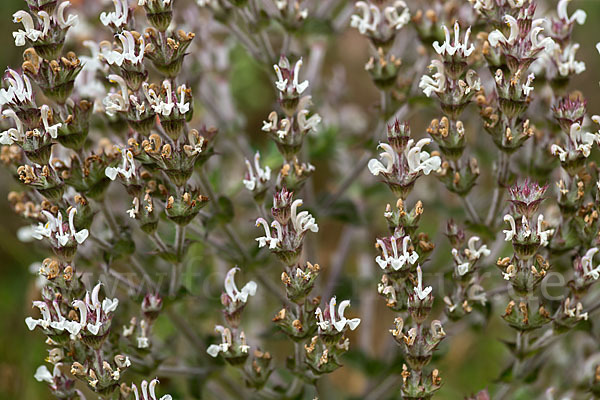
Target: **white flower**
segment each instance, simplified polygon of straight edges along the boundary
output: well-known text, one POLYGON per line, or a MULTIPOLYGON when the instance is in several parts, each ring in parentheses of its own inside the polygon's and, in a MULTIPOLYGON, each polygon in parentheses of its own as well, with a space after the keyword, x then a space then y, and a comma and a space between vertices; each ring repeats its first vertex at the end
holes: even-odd
POLYGON ((159 399, 157 399, 155 391, 155 386, 159 383, 158 379, 154 379, 149 383, 145 380, 142 381, 141 386, 141 393, 142 397, 140 399, 139 395, 138 390, 135 384, 132 384, 132 387, 135 398, 135 400, 172 400, 172 396, 167 394, 163 396, 159 399))
POLYGON ((505 15, 503 20, 510 28, 510 33, 509 38, 506 38, 502 32, 498 30, 492 31, 488 36, 488 41, 492 47, 497 47, 499 43, 513 45, 517 38, 519 33, 518 23, 516 19, 510 15, 505 15))
POLYGON ((191 157, 201 153, 203 150, 205 140, 204 136, 198 134, 196 130, 190 130, 188 134, 189 147, 184 146, 184 149, 189 156, 191 157))
POLYGON ((532 73, 528 75, 528 77, 526 83, 522 85, 522 89, 525 96, 528 97, 533 90, 534 89, 532 85, 531 87, 531 84, 535 78, 535 75, 532 73))
POLYGON ((263 124, 262 131, 269 132, 277 129, 279 125, 278 124, 278 116, 276 112, 272 111, 269 115, 267 121, 263 121, 263 124))
MULTIPOLYGON (((461 95, 467 95, 472 92, 478 92, 481 88, 481 82, 477 74, 474 70, 469 70, 466 75, 466 82, 462 80, 458 80, 458 85, 461 90, 461 95)), ((461 128, 464 130, 464 127, 461 128)))
POLYGON ((235 273, 240 269, 236 267, 229 270, 226 276, 224 284, 226 294, 227 294, 231 301, 236 302, 246 303, 249 296, 254 296, 257 289, 257 285, 254 281, 250 281, 239 291, 234 281, 235 273))
POLYGON ((68 220, 68 229, 65 231, 62 214, 59 210, 57 217, 47 211, 43 210, 42 212, 48 221, 44 224, 40 223, 34 229, 32 236, 40 241, 44 237, 48 238, 55 237, 60 247, 65 247, 71 239, 75 240, 78 244, 82 244, 86 240, 89 235, 89 231, 85 228, 77 232, 74 225, 74 215, 78 212, 76 208, 72 207, 69 209, 68 220))
POLYGON ((583 10, 579 9, 574 12, 571 17, 568 16, 567 9, 568 4, 572 0, 559 0, 557 7, 557 14, 560 19, 567 22, 569 25, 576 21, 579 25, 583 25, 586 21, 587 15, 583 10))
MULTIPOLYGON (((507 39, 502 32, 498 30, 495 30, 488 35, 488 41, 492 47, 497 47, 499 43, 508 46, 514 46, 520 35, 520 31, 518 22, 512 15, 504 15, 504 22, 510 27, 510 34, 507 39)), ((540 26, 546 21, 543 19, 537 19, 532 22, 532 28, 529 34, 529 40, 531 43, 530 51, 536 51, 542 48, 550 55, 553 51, 556 43, 549 37, 544 38, 540 41, 538 36, 544 29, 540 26)))
POLYGON ((39 308, 42 318, 37 320, 31 317, 27 317, 25 320, 26 325, 28 326, 29 330, 34 330, 36 326, 40 326, 45 329, 49 328, 52 321, 51 315, 48 307, 46 303, 42 301, 32 301, 33 307, 39 308))
POLYGON ((63 125, 60 123, 58 123, 51 126, 49 124, 49 119, 51 115, 51 111, 49 106, 45 104, 41 106, 41 113, 43 125, 46 132, 48 132, 53 139, 56 139, 58 135, 58 129, 63 125))
MULTIPOLYGON (((50 384, 54 384, 54 374, 51 373, 45 365, 38 367, 35 373, 34 378, 36 381, 41 382, 46 382, 50 384)), ((57 365, 53 368, 57 369, 58 365, 57 365)))
POLYGON ((38 19, 39 17, 42 21, 43 27, 41 38, 46 38, 50 30, 51 21, 51 17, 50 16, 47 12, 43 11, 39 11, 38 14, 38 19))
POLYGON ((427 138, 419 140, 413 147, 414 141, 412 138, 407 143, 406 148, 404 152, 406 157, 410 173, 414 174, 422 171, 424 175, 429 175, 430 172, 438 170, 441 165, 441 158, 438 156, 432 156, 427 152, 422 150, 423 146, 430 144, 431 140, 432 139, 427 138))
MULTIPOLYGON (((351 17, 350 26, 358 29, 360 33, 364 35, 369 31, 375 33, 381 19, 381 14, 379 8, 372 4, 368 4, 364 1, 359 1, 355 3, 356 9, 363 15, 352 15, 351 17)), ((388 11, 390 17, 394 17, 392 10, 388 11)), ((397 21, 397 18, 393 19, 397 21)))
POLYGON ((596 266, 596 268, 593 267, 593 258, 595 254, 600 250, 596 246, 587 251, 585 255, 581 259, 581 264, 584 272, 584 276, 591 276, 594 280, 598 280, 600 277, 600 265, 596 266))
POLYGON ((105 170, 105 175, 110 179, 114 181, 119 173, 123 175, 126 180, 130 180, 134 176, 136 172, 136 168, 134 159, 133 154, 129 149, 124 152, 120 149, 119 150, 123 157, 123 162, 121 167, 107 167, 105 170))
POLYGON ((240 343, 239 348, 242 353, 246 353, 247 354, 250 348, 246 341, 246 336, 244 332, 242 331, 241 331, 239 337, 240 335, 240 343))
MULTIPOLYGON (((140 333, 136 338, 137 344, 137 348, 140 349, 146 349, 150 347, 150 343, 149 339, 147 335, 148 325, 146 321, 142 319, 140 322, 140 333)), ((132 328, 132 332, 133 330, 135 328, 132 328)), ((133 322, 132 325, 133 327, 133 322)))
POLYGON ((101 303, 99 300, 99 294, 102 283, 98 283, 93 289, 91 295, 89 291, 85 295, 84 300, 74 300, 72 304, 73 308, 79 311, 80 315, 79 322, 80 329, 83 330, 87 328, 87 331, 93 335, 98 335, 103 324, 110 323, 111 316, 109 315, 115 311, 119 302, 117 298, 111 299, 105 298, 101 303))
POLYGON ((448 28, 444 25, 441 26, 445 33, 445 41, 441 46, 437 40, 433 44, 434 49, 438 54, 443 56, 446 55, 453 56, 457 51, 462 52, 463 57, 469 57, 475 49, 475 45, 471 44, 470 47, 468 42, 471 30, 470 26, 466 32, 464 38, 464 43, 460 43, 460 27, 457 20, 454 25, 454 45, 451 44, 452 40, 448 28))
MULTIPOLYGON (((600 133, 596 133, 584 132, 578 123, 574 123, 570 129, 569 135, 570 141, 567 146, 567 149, 564 149, 558 145, 555 144, 551 146, 551 153, 554 155, 558 155, 560 160, 565 162, 569 153, 568 149, 571 148, 580 153, 586 158, 590 155, 592 147, 595 143, 600 143, 600 133)), ((591 118, 596 122, 600 122, 600 117, 594 116, 591 118)))
POLYGON ((468 290, 468 298, 473 301, 482 303, 481 304, 481 305, 485 305, 487 301, 487 297, 485 291, 483 287, 477 284, 472 285, 468 290))
POLYGON ((401 0, 397 0, 392 6, 385 7, 383 14, 389 25, 398 30, 400 29, 410 22, 410 12, 405 2, 401 0), (400 8, 402 11, 398 12, 400 8))
POLYGON ((34 228, 32 233, 32 237, 40 241, 43 237, 49 238, 52 236, 52 232, 56 229, 56 218, 49 212, 45 210, 42 210, 42 214, 46 217, 47 222, 44 224, 40 223, 34 228))
POLYGON ((566 158, 568 154, 568 152, 563 149, 563 148, 556 144, 553 144, 551 147, 551 154, 556 155, 558 155, 559 159, 563 162, 566 161, 566 158))
POLYGON ((113 12, 102 12, 100 16, 100 20, 105 27, 111 24, 118 28, 127 24, 128 19, 129 9, 127 0, 113 0, 115 11, 113 12))
POLYGON ((255 239, 259 244, 259 248, 265 247, 268 243, 270 249, 273 249, 277 247, 277 245, 281 243, 283 239, 282 231, 282 227, 278 221, 272 221, 271 227, 275 228, 277 233, 277 238, 271 237, 271 231, 267 222, 267 221, 262 218, 258 218, 256 221, 256 225, 258 228, 261 224, 264 228, 265 232, 265 237, 259 237, 255 239))
POLYGON ((446 79, 445 72, 443 64, 440 60, 432 60, 431 64, 428 68, 432 71, 435 69, 437 72, 431 76, 427 75, 422 76, 420 81, 419 86, 427 97, 431 96, 433 92, 440 93, 444 93, 446 86, 446 79))
MULTIPOLYGON (((104 60, 109 65, 114 65, 121 66, 125 60, 124 55, 125 48, 120 51, 113 49, 113 43, 106 41, 104 41, 99 44, 94 43, 97 48, 96 50, 92 52, 92 56, 96 51, 98 60, 104 60)), ((97 68, 105 67, 101 64, 97 68)))
POLYGON ((0 89, 0 106, 9 103, 30 103, 33 99, 33 92, 30 80, 26 75, 21 76, 15 71, 11 69, 7 69, 9 75, 5 79, 9 85, 7 89, 0 89))
POLYGON ((89 236, 89 232, 87 229, 83 229, 79 231, 76 231, 76 229, 74 225, 74 217, 77 212, 77 209, 73 207, 69 212, 69 227, 71 235, 74 237, 78 244, 82 244, 87 238, 89 236))
POLYGON ((308 87, 310 83, 306 80, 301 83, 298 82, 299 78, 299 72, 301 67, 303 63, 302 59, 301 59, 296 62, 293 75, 294 75, 292 84, 294 89, 295 89, 298 94, 302 94, 308 87))
POLYGON ((149 348, 149 342, 148 337, 144 336, 138 336, 136 339, 137 343, 137 347, 138 349, 142 349, 149 348))
POLYGON ((70 27, 74 27, 78 22, 78 15, 70 14, 65 21, 65 9, 72 4, 68 1, 63 1, 58 7, 56 12, 56 16, 59 26, 63 29, 70 27))
POLYGON ((475 249, 475 244, 481 239, 477 236, 474 236, 469 239, 468 244, 468 256, 470 260, 478 260, 481 256, 486 257, 490 255, 491 253, 487 246, 485 244, 481 245, 479 249, 475 249))
POLYGON ((491 0, 469 0, 469 2, 473 4, 473 8, 479 13, 481 13, 481 10, 490 10, 494 7, 495 3, 491 0))
POLYGON ((509 280, 516 276, 516 268, 511 264, 506 268, 505 272, 502 272, 503 278, 503 279, 508 281, 509 280))
POLYGON ((504 221, 509 223, 512 229, 508 230, 502 230, 505 235, 505 241, 511 241, 516 234, 516 226, 514 218, 509 214, 508 214, 504 216, 504 221))
POLYGON ((315 219, 308 211, 303 211, 297 214, 297 208, 303 204, 303 202, 301 199, 297 199, 292 203, 291 208, 291 220, 294 228, 297 234, 299 235, 310 230, 311 231, 316 233, 319 229, 315 219))
POLYGON ((282 11, 288 8, 288 0, 275 0, 274 2, 278 10, 282 11))
POLYGON ((178 103, 177 102, 177 107, 180 114, 186 114, 190 109, 190 103, 186 101, 185 97, 187 88, 185 84, 179 87, 178 90, 180 94, 180 99, 178 103))
POLYGON ((208 354, 213 357, 217 357, 220 352, 224 352, 224 353, 228 351, 232 344, 232 340, 231 331, 227 328, 220 325, 215 325, 215 331, 221 334, 222 341, 221 344, 214 344, 210 345, 207 349, 208 354))
POLYGON ((567 297, 564 302, 563 307, 563 311, 566 316, 571 318, 575 318, 577 320, 582 320, 580 319, 587 320, 588 318, 588 312, 583 313, 583 305, 578 301, 575 307, 570 307, 571 302, 571 298, 567 297))
POLYGON ((19 47, 26 45, 26 38, 34 42, 35 42, 42 36, 43 32, 35 29, 33 19, 30 14, 23 10, 19 10, 13 14, 13 23, 22 23, 25 30, 20 30, 13 32, 13 36, 15 40, 15 45, 19 47))
POLYGON ((457 271, 459 276, 463 276, 464 275, 468 272, 470 264, 469 261, 463 262, 464 261, 460 258, 458 250, 454 247, 451 251, 457 265, 457 271))
POLYGON ((470 262, 474 262, 480 259, 481 256, 486 257, 492 254, 485 244, 481 245, 478 250, 475 246, 478 241, 482 240, 477 236, 472 236, 467 243, 468 248, 464 252, 467 257, 468 261, 463 261, 459 254, 458 250, 453 248, 452 251, 452 256, 453 256, 457 266, 456 268, 458 275, 462 276, 469 272, 470 262))
POLYGON ((541 213, 538 217, 537 224, 537 234, 540 239, 540 245, 544 247, 548 245, 548 237, 554 234, 554 229, 550 229, 546 230, 543 229, 544 218, 542 214, 541 213))
POLYGON ((108 115, 113 116, 118 112, 125 112, 129 110, 128 91, 127 85, 125 81, 121 76, 114 74, 110 74, 107 79, 112 83, 118 84, 121 93, 110 93, 103 99, 103 103, 105 110, 108 115))
POLYGON ((110 116, 114 116, 118 112, 124 112, 128 110, 128 103, 120 94, 114 93, 109 93, 102 101, 106 114, 110 116))
POLYGON ((10 128, 4 132, 0 133, 0 144, 7 145, 11 145, 15 142, 19 142, 23 140, 24 132, 23 123, 12 109, 5 109, 2 113, 2 119, 11 118, 14 122, 17 128, 10 128))
POLYGON ((316 132, 318 126, 321 122, 321 116, 315 113, 311 117, 307 119, 308 111, 302 108, 297 114, 297 121, 300 131, 305 132, 305 131, 310 132, 316 132))
POLYGON ((458 305, 452 302, 452 301, 449 296, 444 296, 443 300, 444 302, 448 307, 448 311, 451 313, 456 309, 458 305))
POLYGON ((338 332, 342 332, 347 325, 350 330, 355 330, 361 322, 359 318, 347 319, 344 315, 345 310, 350 304, 350 300, 345 300, 340 303, 336 312, 335 306, 337 305, 335 296, 331 298, 329 305, 329 320, 324 320, 323 313, 320 307, 316 308, 315 315, 317 316, 319 329, 326 332, 331 331, 335 328, 338 332))
POLYGON ((57 217, 56 224, 57 228, 58 226, 58 232, 55 233, 55 236, 60 246, 63 247, 67 244, 70 238, 70 236, 69 232, 65 232, 62 217, 62 213, 59 212, 57 217))
POLYGON ((384 282, 382 278, 382 282, 378 284, 378 293, 384 295, 387 299, 388 304, 396 304, 397 302, 397 298, 396 291, 392 285, 391 285, 386 281, 384 282))
POLYGON ((282 119, 280 123, 281 129, 277 130, 277 134, 280 140, 284 140, 286 138, 289 133, 291 129, 291 124, 289 120, 290 119, 285 118, 283 119, 282 119))
POLYGON ((178 111, 180 105, 182 110, 183 110, 186 104, 187 104, 189 111, 189 104, 185 103, 184 103, 182 98, 182 104, 176 104, 173 100, 174 93, 173 92, 171 83, 168 79, 163 82, 163 87, 166 93, 165 97, 166 101, 157 95, 153 89, 150 89, 148 84, 144 83, 142 86, 146 97, 151 106, 155 113, 166 117, 170 116, 175 106, 178 106, 178 111))
POLYGON ((68 332, 74 335, 78 334, 80 330, 80 326, 79 322, 67 320, 62 314, 57 300, 53 300, 52 306, 56 314, 57 321, 54 319, 51 314, 47 303, 42 301, 32 301, 33 306, 39 309, 42 315, 42 319, 35 319, 31 317, 26 317, 25 322, 29 330, 34 330, 38 325, 44 329, 52 328, 53 330, 61 332, 66 330, 68 332))
POLYGON ((258 183, 263 184, 270 180, 271 176, 271 169, 267 166, 263 169, 260 165, 260 154, 257 150, 254 157, 254 168, 247 158, 245 162, 248 169, 248 178, 242 181, 247 190, 254 191, 258 183))
POLYGON ((417 297, 422 301, 426 299, 430 294, 432 292, 432 288, 433 287, 429 286, 423 289, 422 275, 422 271, 420 266, 417 266, 417 286, 412 288, 414 291, 417 297))
POLYGON ((582 153, 586 157, 590 156, 591 149, 594 143, 600 143, 600 133, 595 133, 583 132, 579 124, 575 123, 571 127, 569 136, 572 142, 576 147, 576 150, 582 153))
POLYGON ((127 210, 127 212, 130 218, 135 219, 136 217, 139 213, 139 201, 138 197, 134 197, 132 201, 132 208, 127 210))
POLYGON ((569 44, 562 50, 557 46, 554 53, 554 60, 557 65, 559 73, 561 76, 565 77, 571 74, 580 74, 586 70, 586 66, 585 62, 581 61, 576 61, 575 58, 577 50, 580 48, 580 45, 576 43, 569 44))
POLYGON ((546 37, 539 41, 539 34, 545 29, 540 26, 536 26, 536 23, 540 25, 544 23, 544 20, 538 19, 539 20, 534 20, 532 26, 534 26, 530 34, 529 38, 531 42, 531 51, 535 51, 543 48, 547 54, 552 54, 556 45, 552 38, 546 37))
POLYGON ((113 55, 113 59, 115 63, 120 67, 125 59, 135 65, 141 64, 144 58, 145 44, 144 36, 142 34, 140 37, 140 42, 138 50, 138 55, 136 55, 136 41, 133 35, 130 31, 123 31, 122 33, 117 35, 122 45, 122 49, 121 56, 113 55))
POLYGON ((309 87, 309 82, 306 80, 299 84, 299 75, 300 69, 303 63, 302 59, 299 59, 296 63, 293 72, 291 71, 289 62, 286 57, 281 57, 279 64, 272 65, 277 75, 277 80, 275 84, 278 90, 285 93, 286 91, 291 94, 294 90, 299 96, 309 87), (288 77, 284 78, 282 70, 288 71, 287 72, 288 77), (290 73, 291 73, 292 81, 291 86, 289 83, 290 73))
POLYGON ((377 238, 377 242, 383 254, 383 258, 380 256, 376 257, 377 264, 383 269, 389 266, 394 270, 397 271, 401 269, 406 265, 415 263, 418 259, 418 254, 414 251, 409 251, 408 247, 410 244, 410 236, 404 236, 402 243, 402 255, 398 251, 396 237, 392 236, 390 239, 392 248, 392 254, 388 255, 387 247, 383 241, 377 238))
POLYGON ((368 166, 369 171, 374 175, 377 176, 381 173, 390 174, 393 172, 393 168, 396 163, 398 158, 397 154, 394 150, 389 144, 385 143, 381 143, 377 146, 385 151, 379 155, 380 160, 372 159, 369 161, 368 166), (383 161, 387 164, 385 166, 381 161, 383 161))

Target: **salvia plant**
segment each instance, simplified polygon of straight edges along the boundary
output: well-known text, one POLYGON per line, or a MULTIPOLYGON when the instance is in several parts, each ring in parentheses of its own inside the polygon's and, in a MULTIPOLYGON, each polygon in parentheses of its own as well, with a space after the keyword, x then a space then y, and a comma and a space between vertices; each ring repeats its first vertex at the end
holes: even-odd
POLYGON ((46 255, 32 267, 38 276, 32 311, 21 318, 47 348, 47 355, 35 354, 41 366, 30 374, 49 389, 44 398, 122 400, 221 399, 584 399, 600 397, 600 357, 597 328, 600 228, 600 170, 594 161, 600 141, 600 117, 588 112, 583 90, 576 91, 570 79, 587 71, 572 33, 586 22, 586 12, 569 6, 570 0, 195 0, 26 0, 14 16, 13 44, 22 51, 23 63, 7 67, 0 90, 2 163, 10 176, 7 203, 23 222, 17 238, 46 255), (358 59, 362 68, 348 68, 349 59, 358 59), (474 368, 481 379, 469 380, 474 368))

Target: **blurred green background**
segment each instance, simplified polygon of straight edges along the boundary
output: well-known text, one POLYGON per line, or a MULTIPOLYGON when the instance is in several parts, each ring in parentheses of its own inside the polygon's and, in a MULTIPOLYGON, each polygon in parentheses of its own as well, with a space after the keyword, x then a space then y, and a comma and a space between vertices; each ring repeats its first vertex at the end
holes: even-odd
MULTIPOLYGON (((40 399, 49 398, 44 384, 34 382, 33 375, 36 368, 43 363, 45 348, 42 335, 27 331, 24 319, 30 312, 31 299, 35 296, 34 277, 27 269, 32 262, 40 261, 45 256, 28 245, 19 242, 16 238, 16 231, 22 225, 7 205, 6 194, 16 185, 4 170, 0 169, 0 214, 3 220, 0 229, 0 400, 40 399)), ((506 354, 503 346, 498 340, 504 327, 497 322, 478 331, 470 330, 450 338, 452 345, 441 360, 436 361, 436 365, 442 372, 446 384, 440 393, 440 399, 461 399, 463 395, 482 388, 498 376, 503 366, 503 359, 506 354)), ((576 78, 572 87, 580 89, 588 100, 589 115, 600 114, 600 97, 598 90, 600 56, 595 49, 595 45, 600 39, 597 33, 597 22, 600 18, 600 0, 574 0, 568 9, 583 8, 588 14, 587 25, 575 29, 575 41, 582 44, 577 58, 586 62, 588 70, 576 78)), ((22 49, 14 48, 11 32, 16 28, 11 22, 11 15, 25 4, 22 0, 0 0, 0 13, 2 20, 0 27, 0 42, 2 46, 0 53, 0 66, 20 66, 22 49)), ((361 71, 366 56, 364 51, 351 52, 348 57, 348 71, 361 71)), ((342 386, 348 384, 347 378, 361 380, 361 376, 353 376, 351 369, 342 374, 334 374, 330 379, 342 386)), ((391 321, 393 317, 387 313, 381 317, 391 321)), ((362 93, 356 93, 354 97, 361 98, 362 93)), ((244 65, 233 65, 234 70, 244 65)), ((528 394, 523 394, 523 399, 530 398, 528 394)), ((244 90, 243 82, 238 88, 244 90)), ((553 0, 548 4, 557 4, 553 0)), ((257 118, 263 118, 263 112, 257 118)), ((248 62, 242 58, 240 62, 248 62)))

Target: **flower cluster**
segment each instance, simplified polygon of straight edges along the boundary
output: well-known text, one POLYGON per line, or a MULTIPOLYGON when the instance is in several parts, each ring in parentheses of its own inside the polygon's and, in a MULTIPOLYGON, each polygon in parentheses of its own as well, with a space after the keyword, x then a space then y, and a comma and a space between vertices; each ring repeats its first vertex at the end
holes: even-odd
POLYGON ((224 313, 228 328, 218 324, 214 330, 221 335, 221 344, 211 344, 206 351, 211 357, 217 357, 220 353, 231 365, 238 365, 244 363, 249 354, 250 347, 247 343, 244 331, 237 333, 241 317, 241 313, 248 301, 248 297, 256 295, 257 285, 253 280, 249 282, 239 291, 234 281, 235 273, 240 269, 236 267, 229 270, 226 276, 224 285, 225 291, 221 297, 221 301, 224 308, 224 313))
MULTIPOLYGON (((356 14, 351 15, 350 26, 357 29, 359 33, 368 37, 370 41, 372 55, 365 66, 377 88, 383 92, 395 89, 402 62, 395 48, 400 32, 411 20, 411 13, 405 1, 401 0, 378 2, 357 1, 355 4, 356 14)), ((382 104, 385 113, 386 104, 382 104)))
POLYGON ((384 181, 393 192, 404 199, 409 194, 418 178, 423 175, 429 175, 431 172, 439 169, 441 165, 441 160, 438 155, 430 154, 422 148, 432 142, 430 139, 421 139, 416 142, 410 136, 410 128, 408 123, 400 123, 397 119, 394 124, 388 125, 387 134, 388 143, 382 143, 377 146, 385 151, 379 155, 380 160, 374 159, 369 161, 368 168, 373 175, 382 177, 384 181))
POLYGON ((486 244, 481 244, 481 239, 477 236, 472 236, 467 241, 465 231, 452 220, 449 220, 446 228, 446 234, 452 246, 451 252, 454 262, 453 278, 455 283, 454 288, 451 294, 444 297, 445 310, 450 319, 457 320, 471 313, 476 306, 483 306, 487 303, 487 299, 485 291, 482 285, 482 278, 480 273, 481 267, 481 260, 485 260, 491 253, 486 244))
POLYGON ((301 199, 293 200, 293 193, 288 192, 285 188, 275 194, 274 205, 272 211, 274 219, 270 224, 262 217, 257 219, 256 226, 264 229, 265 235, 255 239, 260 247, 267 247, 279 257, 284 262, 293 264, 297 261, 302 249, 304 238, 307 232, 318 232, 319 229, 313 216, 307 211, 298 212, 298 207, 302 206, 303 202, 301 199))
POLYGON ((441 109, 445 115, 440 119, 435 119, 431 121, 428 132, 438 145, 442 154, 441 168, 439 172, 439 177, 449 190, 463 197, 467 195, 474 185, 479 174, 478 164, 475 158, 467 159, 463 157, 466 141, 464 123, 458 119, 473 98, 481 89, 481 82, 476 72, 470 68, 472 56, 476 49, 474 44, 469 42, 471 27, 467 29, 461 42, 459 21, 454 23, 454 38, 452 38, 448 29, 444 25, 445 40, 441 45, 437 40, 433 44, 434 51, 440 56, 442 60, 432 60, 429 68, 436 71, 432 76, 426 75, 422 76, 419 86, 427 97, 431 97, 435 93, 439 101, 441 109))
POLYGON ((316 132, 321 121, 320 115, 309 111, 311 104, 311 96, 303 95, 308 88, 309 84, 307 80, 300 82, 300 70, 303 64, 303 59, 297 60, 293 68, 287 58, 282 56, 277 64, 273 65, 277 78, 275 85, 278 91, 279 103, 284 115, 280 115, 277 111, 272 111, 263 123, 262 131, 268 134, 275 143, 285 162, 280 171, 277 181, 279 187, 286 186, 291 189, 302 187, 302 183, 315 170, 311 164, 301 164, 298 160, 298 155, 306 135, 312 132, 316 132))
MULTIPOLYGON (((438 320, 431 322, 431 330, 423 329, 422 325, 430 313, 433 305, 432 286, 424 286, 421 265, 435 246, 429 242, 426 234, 418 232, 419 221, 423 211, 422 202, 418 202, 412 210, 406 212, 404 200, 410 192, 415 181, 421 175, 417 174, 410 177, 411 181, 399 192, 398 185, 392 185, 386 181, 393 193, 400 196, 394 211, 389 204, 386 208, 385 216, 392 236, 376 240, 376 247, 382 252, 375 260, 384 273, 378 286, 378 292, 386 301, 386 305, 395 312, 408 313, 412 318, 414 326, 404 333, 404 317, 395 318, 395 329, 389 330, 402 349, 407 365, 403 365, 403 382, 401 390, 403 398, 430 398, 441 386, 441 379, 436 368, 427 377, 424 369, 430 361, 433 352, 446 334, 438 320)), ((423 139, 413 148, 408 125, 397 122, 388 128, 388 142, 385 146, 390 149, 380 157, 388 162, 389 171, 377 160, 370 160, 369 168, 375 176, 382 172, 386 178, 392 174, 402 177, 397 163, 399 159, 404 160, 410 159, 425 163, 432 163, 435 168, 439 168, 440 160, 439 156, 420 153, 420 147, 431 140, 423 139)), ((426 166, 422 172, 428 175, 432 168, 426 166)), ((409 166, 409 172, 411 161, 405 161, 409 166)))

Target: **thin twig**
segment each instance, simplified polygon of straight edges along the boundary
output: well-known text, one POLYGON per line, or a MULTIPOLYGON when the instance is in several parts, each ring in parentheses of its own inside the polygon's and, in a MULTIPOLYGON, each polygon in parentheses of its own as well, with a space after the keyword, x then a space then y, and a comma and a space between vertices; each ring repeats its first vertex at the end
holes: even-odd
POLYGON ((152 233, 154 234, 149 235, 150 238, 160 251, 165 252, 169 251, 167 246, 157 233, 157 232, 152 233))
POLYGON ((332 295, 335 288, 338 282, 350 249, 353 242, 354 230, 352 227, 346 227, 343 231, 337 248, 332 257, 331 265, 332 265, 327 284, 322 296, 325 299, 329 299, 332 295))
POLYGON ((157 291, 157 288, 154 282, 150 277, 145 269, 137 259, 133 255, 129 257, 130 264, 131 263, 137 271, 141 275, 148 285, 156 291, 157 291))
POLYGON ((357 163, 352 171, 343 179, 338 188, 332 195, 328 197, 324 203, 324 209, 328 209, 334 205, 337 201, 349 188, 356 180, 366 167, 373 153, 369 150, 357 163))
POLYGON ((506 180, 509 169, 509 156, 504 153, 503 151, 499 150, 499 155, 498 160, 499 164, 497 185, 495 189, 494 189, 492 201, 488 214, 485 220, 485 225, 488 226, 495 225, 496 218, 500 208, 503 193, 503 189, 500 184, 506 180))
POLYGON ((470 219, 475 223, 477 224, 481 223, 480 217, 479 216, 473 205, 470 200, 467 196, 461 196, 461 198, 466 209, 470 219))
POLYGON ((384 397, 390 389, 396 386, 401 382, 402 378, 396 375, 389 375, 386 379, 374 388, 368 395, 363 397, 366 400, 378 400, 384 397))
MULTIPOLYGON (((192 328, 189 324, 187 320, 185 320, 176 312, 171 309, 173 308, 166 308, 166 314, 172 322, 179 330, 192 346, 196 349, 206 349, 206 344, 198 334, 192 328)), ((205 354, 204 350, 199 352, 202 354, 205 354)))
POLYGON ((116 220, 109 207, 107 207, 105 202, 100 200, 99 205, 102 213, 109 227, 115 236, 119 234, 120 230, 116 221, 116 220))
POLYGON ((198 367, 192 367, 184 365, 161 365, 157 370, 157 374, 163 376, 168 375, 172 375, 179 376, 177 375, 198 376, 205 376, 209 374, 213 369, 198 367))
POLYGON ((171 279, 169 287, 169 293, 172 297, 175 295, 179 286, 180 275, 182 266, 182 259, 184 251, 185 235, 185 227, 180 225, 176 225, 175 244, 174 242, 175 253, 178 261, 172 265, 172 272, 171 279))

